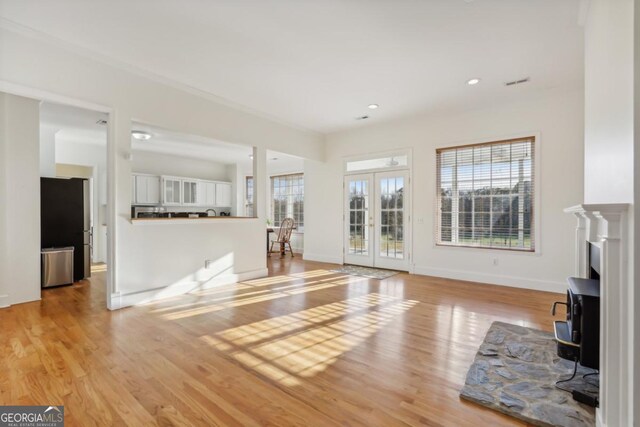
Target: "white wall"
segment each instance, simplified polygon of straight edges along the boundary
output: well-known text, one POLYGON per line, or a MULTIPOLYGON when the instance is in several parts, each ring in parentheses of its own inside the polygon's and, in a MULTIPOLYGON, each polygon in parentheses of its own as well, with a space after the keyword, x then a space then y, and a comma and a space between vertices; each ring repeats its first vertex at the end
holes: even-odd
POLYGON ((416 273, 561 292, 566 289, 565 278, 572 273, 574 252, 573 243, 574 222, 561 209, 581 202, 583 190, 583 101, 581 90, 548 92, 534 99, 450 116, 420 116, 329 135, 327 141, 327 163, 305 161, 305 218, 306 222, 305 245, 305 258, 333 262, 342 262, 342 227, 327 224, 342 224, 343 200, 343 157, 408 147, 413 150, 413 195, 412 199, 413 237, 413 261, 416 273), (540 254, 535 254, 481 249, 434 247, 436 182, 435 153, 436 148, 473 142, 499 140, 509 136, 539 133, 541 138, 536 160, 542 164, 538 190, 541 196, 541 205, 536 207, 541 229, 540 254), (498 258, 499 266, 493 266, 493 258, 498 258))
POLYGON ((228 174, 227 165, 225 164, 212 161, 151 152, 145 151, 133 151, 132 162, 132 171, 138 173, 142 173, 158 175, 165 175, 194 178, 206 180, 217 180, 230 182, 231 180, 228 174))
POLYGON ((4 172, 1 195, 1 200, 3 237, 1 241, 3 263, 0 272, 0 295, 8 295, 8 299, 0 297, 0 306, 36 300, 40 299, 40 286, 41 282, 40 269, 40 190, 39 137, 39 104, 36 100, 0 93, 0 117, 3 152, 1 168, 4 172))
POLYGON ((629 328, 622 340, 628 341, 633 351, 620 355, 620 360, 627 360, 629 377, 636 380, 620 386, 625 389, 622 393, 628 400, 614 403, 607 411, 605 422, 639 425, 640 397, 640 370, 637 356, 640 352, 640 329, 639 314, 640 298, 635 279, 638 275, 640 237, 637 228, 638 210, 635 206, 638 199, 639 152, 638 94, 640 90, 640 67, 639 63, 640 49, 640 1, 635 0, 591 0, 585 30, 585 203, 630 203, 630 211, 627 236, 630 256, 628 275, 628 285, 621 290, 622 298, 630 305, 619 311, 628 313, 628 319, 622 321, 629 328), (634 93, 636 106, 634 124, 634 93))
POLYGON ((592 0, 590 4, 585 34, 585 203, 612 203, 633 202, 633 140, 634 136, 633 121, 633 0, 592 0))
MULTIPOLYGON (((108 276, 115 285, 115 295, 123 296, 123 301, 132 301, 124 297, 152 288, 173 285, 176 279, 185 278, 197 286, 201 282, 192 277, 207 259, 227 258, 227 254, 234 253, 233 265, 225 270, 225 274, 263 275, 267 272, 264 244, 264 224, 266 211, 258 205, 259 219, 221 220, 196 223, 148 226, 133 225, 130 221, 131 180, 132 164, 127 159, 131 149, 131 121, 141 122, 178 132, 257 147, 257 180, 266 180, 265 159, 267 148, 287 153, 321 160, 324 154, 321 134, 297 129, 230 106, 212 96, 193 90, 188 91, 160 80, 155 76, 145 76, 92 59, 75 52, 72 47, 43 40, 38 34, 16 32, 0 29, 1 46, 0 55, 0 90, 19 92, 60 102, 70 99, 111 109, 109 131, 114 143, 108 152, 109 181, 109 198, 111 209, 108 214, 110 226, 116 230, 112 247, 115 255, 108 276)), ((15 227, 38 229, 38 219, 16 218, 9 224, 15 227)), ((259 188, 258 199, 264 201, 264 192, 259 188)), ((38 162, 37 151, 33 158, 38 162)))
POLYGON ((42 125, 40 127, 40 177, 56 177, 56 170, 55 166, 56 162, 55 157, 55 136, 58 129, 50 126, 42 125))
POLYGON ((94 247, 93 262, 106 262, 107 248, 107 228, 105 225, 104 218, 100 218, 101 206, 105 206, 107 202, 107 168, 106 131, 104 135, 105 141, 105 145, 78 142, 61 139, 56 136, 55 143, 55 153, 56 163, 79 165, 93 168, 93 180, 92 184, 93 194, 93 215, 94 239, 93 243, 94 247))

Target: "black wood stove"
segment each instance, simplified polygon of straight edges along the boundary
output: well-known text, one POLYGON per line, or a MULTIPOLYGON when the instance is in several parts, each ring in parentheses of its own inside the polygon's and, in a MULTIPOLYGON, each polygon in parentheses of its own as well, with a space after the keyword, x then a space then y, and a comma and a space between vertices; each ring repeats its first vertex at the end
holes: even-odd
POLYGON ((557 304, 565 305, 567 309, 566 321, 554 321, 554 330, 557 343, 557 352, 560 357, 573 361, 577 361, 583 366, 594 369, 599 369, 600 283, 599 247, 589 244, 589 279, 570 277, 568 281, 567 302, 554 302, 552 312, 554 316, 557 304))

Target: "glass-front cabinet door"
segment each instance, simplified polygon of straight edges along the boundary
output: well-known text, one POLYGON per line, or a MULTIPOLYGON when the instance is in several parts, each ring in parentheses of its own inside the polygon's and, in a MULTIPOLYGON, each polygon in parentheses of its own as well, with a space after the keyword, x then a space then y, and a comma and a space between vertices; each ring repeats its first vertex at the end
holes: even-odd
POLYGON ((183 195, 182 193, 183 201, 183 205, 198 205, 198 184, 199 184, 196 180, 192 180, 182 179, 182 187, 183 195))
POLYGON ((166 176, 162 176, 162 185, 163 205, 182 205, 182 180, 179 178, 175 178, 166 176))

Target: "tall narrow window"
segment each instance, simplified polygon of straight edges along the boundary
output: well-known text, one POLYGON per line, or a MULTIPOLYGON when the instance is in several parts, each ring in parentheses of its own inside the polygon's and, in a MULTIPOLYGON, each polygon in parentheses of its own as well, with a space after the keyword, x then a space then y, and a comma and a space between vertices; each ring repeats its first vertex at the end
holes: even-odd
POLYGON ((254 181, 252 176, 247 176, 245 180, 245 193, 246 197, 245 202, 245 215, 251 217, 255 216, 254 207, 254 181))
POLYGON ((289 217, 293 218, 298 231, 302 231, 304 227, 304 174, 291 174, 271 177, 272 210, 272 216, 275 226, 279 226, 283 219, 289 217))
POLYGON ((534 232, 534 185, 535 137, 528 137, 519 139, 447 148, 437 150, 437 220, 436 241, 437 245, 463 246, 528 251, 535 251, 534 232))

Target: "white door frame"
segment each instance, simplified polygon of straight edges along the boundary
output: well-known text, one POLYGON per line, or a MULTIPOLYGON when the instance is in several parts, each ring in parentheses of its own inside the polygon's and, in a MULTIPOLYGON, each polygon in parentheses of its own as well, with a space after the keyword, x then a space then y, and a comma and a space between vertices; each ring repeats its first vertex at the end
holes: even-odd
POLYGON ((412 175, 411 168, 395 168, 391 169, 380 169, 376 171, 368 171, 361 173, 355 173, 345 174, 343 180, 343 264, 353 264, 413 272, 412 253, 412 175), (386 175, 390 176, 404 174, 407 180, 405 184, 406 193, 403 201, 404 215, 403 219, 404 225, 404 240, 405 260, 404 265, 398 266, 398 262, 387 262, 379 257, 379 236, 378 229, 381 219, 378 207, 379 189, 378 177, 386 175), (369 212, 367 226, 369 234, 368 245, 368 256, 349 254, 349 240, 350 226, 349 213, 348 181, 360 178, 369 182, 369 202, 368 206, 369 212))

